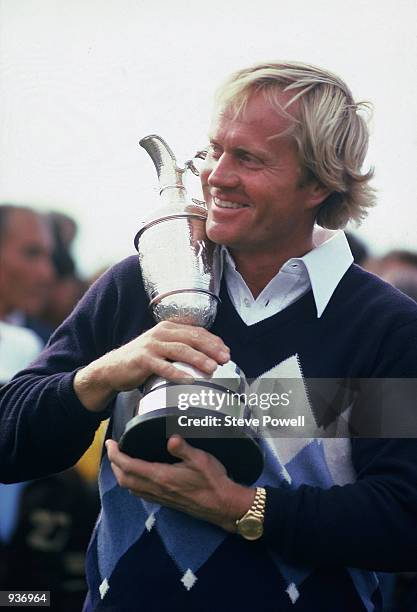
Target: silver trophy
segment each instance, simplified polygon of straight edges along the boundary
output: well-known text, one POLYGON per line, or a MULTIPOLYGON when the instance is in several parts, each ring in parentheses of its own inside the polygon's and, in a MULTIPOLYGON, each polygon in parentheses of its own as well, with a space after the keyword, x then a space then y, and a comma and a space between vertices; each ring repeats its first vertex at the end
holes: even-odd
MULTIPOLYGON (((150 155, 157 171, 163 205, 143 223, 135 238, 145 291, 149 297, 152 314, 157 322, 168 321, 209 328, 215 320, 219 300, 220 280, 219 248, 206 237, 205 225, 207 216, 205 203, 189 198, 183 182, 183 176, 187 168, 197 173, 192 161, 186 163, 184 168, 179 168, 173 152, 160 136, 151 135, 141 139, 140 144, 150 155)), ((151 461, 172 463, 178 460, 167 452, 167 439, 171 433, 180 433, 191 444, 216 456, 234 480, 251 485, 259 476, 263 468, 263 456, 250 427, 235 427, 227 425, 225 417, 247 418, 247 408, 238 399, 243 387, 243 379, 237 366, 230 360, 226 365, 219 366, 211 377, 185 364, 177 362, 175 366, 193 376, 196 382, 172 383, 154 375, 146 381, 136 415, 127 424, 119 443, 121 450, 132 456, 151 461), (195 397, 215 399, 209 405, 202 401, 200 405, 182 406, 178 398, 195 397), (179 424, 191 422, 191 426, 179 424)))

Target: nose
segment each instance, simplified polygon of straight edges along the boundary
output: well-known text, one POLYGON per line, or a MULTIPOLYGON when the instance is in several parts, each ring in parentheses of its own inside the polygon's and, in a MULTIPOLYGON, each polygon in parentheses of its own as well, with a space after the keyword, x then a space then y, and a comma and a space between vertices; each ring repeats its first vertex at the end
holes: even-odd
POLYGON ((210 164, 209 173, 207 180, 208 184, 212 187, 220 189, 223 188, 229 188, 229 189, 237 187, 240 179, 232 159, 225 151, 217 160, 211 160, 210 164))

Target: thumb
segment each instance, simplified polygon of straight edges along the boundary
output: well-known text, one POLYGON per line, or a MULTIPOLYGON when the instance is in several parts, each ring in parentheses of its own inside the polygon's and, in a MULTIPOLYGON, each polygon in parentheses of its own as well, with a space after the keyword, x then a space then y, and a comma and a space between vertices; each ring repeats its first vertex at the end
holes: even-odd
POLYGON ((193 452, 196 450, 190 445, 179 435, 175 434, 170 437, 167 444, 167 449, 170 454, 184 461, 192 458, 193 452))

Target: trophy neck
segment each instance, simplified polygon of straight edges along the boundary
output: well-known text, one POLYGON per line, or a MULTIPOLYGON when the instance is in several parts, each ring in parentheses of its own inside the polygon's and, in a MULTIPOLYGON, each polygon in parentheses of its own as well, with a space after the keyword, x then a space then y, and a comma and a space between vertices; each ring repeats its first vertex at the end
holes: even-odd
POLYGON ((139 144, 145 149, 150 156, 154 164, 158 177, 160 189, 160 195, 164 200, 167 196, 172 202, 172 198, 185 201, 185 188, 183 182, 184 169, 179 168, 174 154, 168 144, 159 135, 149 135, 140 140, 139 144))

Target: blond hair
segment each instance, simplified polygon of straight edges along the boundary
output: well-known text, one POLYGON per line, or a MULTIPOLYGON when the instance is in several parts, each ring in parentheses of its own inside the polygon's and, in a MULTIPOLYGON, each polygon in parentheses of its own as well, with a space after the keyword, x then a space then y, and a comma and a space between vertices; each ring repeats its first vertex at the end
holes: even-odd
POLYGON ((290 132, 295 140, 303 173, 302 183, 315 179, 332 192, 318 208, 316 222, 321 226, 333 229, 344 227, 348 221, 352 220, 358 223, 365 217, 369 208, 375 204, 375 192, 368 182, 373 176, 373 168, 362 175, 361 168, 367 151, 369 135, 365 120, 358 111, 371 108, 367 102, 355 103, 349 88, 341 79, 332 73, 308 64, 289 62, 259 64, 236 72, 217 90, 216 105, 231 108, 236 117, 243 112, 251 95, 261 91, 270 105, 291 120, 290 132), (284 105, 282 92, 293 94, 284 105), (287 111, 294 103, 296 112, 291 114, 287 111))

